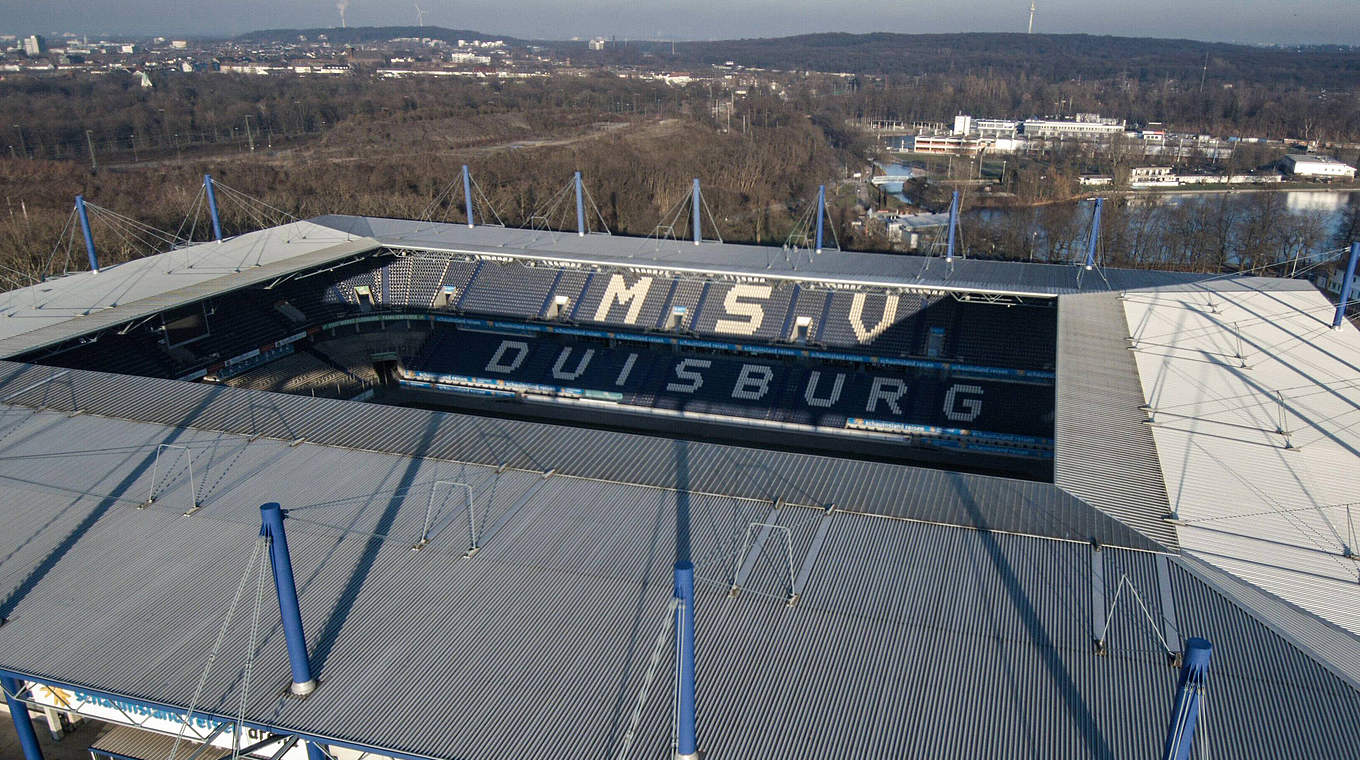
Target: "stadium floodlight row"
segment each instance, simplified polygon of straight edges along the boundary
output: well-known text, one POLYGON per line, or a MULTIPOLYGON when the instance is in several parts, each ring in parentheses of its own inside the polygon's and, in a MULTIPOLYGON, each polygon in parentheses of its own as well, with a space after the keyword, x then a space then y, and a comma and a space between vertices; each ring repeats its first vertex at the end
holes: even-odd
POLYGON ((1183 660, 1198 637, 1214 645, 1194 743, 1216 757, 1330 758, 1360 744, 1360 595, 1349 515, 1360 435, 1350 391, 1360 379, 1360 332, 1330 327, 1333 304, 1305 281, 832 252, 828 254, 332 215, 48 281, 0 296, 0 510, 0 668, 11 705, 122 725, 100 745, 149 757, 210 743, 229 751, 236 726, 249 728, 250 757, 656 757, 673 753, 677 675, 667 655, 675 612, 672 563, 683 552, 693 564, 698 739, 704 757, 1136 757, 1163 751, 1183 660), (505 392, 459 412, 421 396, 419 407, 253 390, 244 381, 309 367, 373 400, 413 404, 401 387, 428 383, 422 393, 505 392), (261 543, 261 504, 282 503, 299 616, 263 567, 282 542, 261 543), (958 446, 916 464, 870 453, 879 436, 919 444, 929 426, 958 446), (979 473, 978 461, 1014 458, 1019 441, 1047 466, 1014 478, 979 473), (804 424, 836 437, 815 453, 764 438, 760 426, 789 438, 804 424), (301 666, 318 684, 305 698, 289 694, 301 666), (668 422, 631 427, 611 410, 668 422))

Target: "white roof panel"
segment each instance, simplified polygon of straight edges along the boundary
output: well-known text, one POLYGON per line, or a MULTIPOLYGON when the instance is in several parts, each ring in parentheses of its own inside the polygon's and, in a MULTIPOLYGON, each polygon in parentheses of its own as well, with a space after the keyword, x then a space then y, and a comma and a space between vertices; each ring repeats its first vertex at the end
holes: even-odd
POLYGON ((1345 556, 1357 543, 1352 525, 1360 519, 1360 471, 1356 468, 1360 445, 1360 334, 1349 322, 1335 332, 1329 325, 1335 307, 1318 291, 1204 293, 1187 291, 1132 293, 1124 302, 1144 397, 1152 411, 1154 437, 1171 509, 1179 516, 1178 539, 1183 550, 1351 632, 1360 634, 1360 563, 1345 556))

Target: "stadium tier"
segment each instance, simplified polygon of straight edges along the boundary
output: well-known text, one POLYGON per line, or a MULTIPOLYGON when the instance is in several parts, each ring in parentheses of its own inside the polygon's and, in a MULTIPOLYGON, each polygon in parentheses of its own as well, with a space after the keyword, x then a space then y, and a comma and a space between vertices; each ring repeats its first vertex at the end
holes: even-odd
POLYGON ((448 266, 441 278, 431 276, 440 267, 426 254, 380 259, 338 282, 326 300, 375 309, 399 309, 428 304, 440 312, 532 320, 550 320, 636 331, 667 331, 757 343, 802 343, 895 357, 919 356, 952 361, 991 363, 1014 368, 1052 369, 1056 318, 1051 302, 1010 300, 1004 304, 962 300, 930 290, 819 287, 817 283, 745 278, 736 283, 713 275, 666 275, 653 270, 584 270, 490 258, 446 259, 448 266))
MULTIPOLYGON (((1052 455, 1054 341, 1057 310, 1052 299, 979 297, 927 288, 850 286, 798 279, 670 271, 652 266, 581 267, 567 262, 528 261, 492 255, 380 250, 341 265, 228 292, 168 311, 130 330, 114 331, 32 355, 49 364, 164 377, 188 378, 297 393, 346 397, 387 393, 388 402, 432 403, 488 413, 471 395, 567 405, 584 398, 603 405, 593 422, 652 432, 666 431, 681 414, 689 434, 744 441, 743 425, 785 426, 781 445, 824 449, 829 444, 800 436, 808 430, 866 441, 865 455, 914 460, 920 447, 935 449, 928 462, 938 465, 940 449, 967 452, 947 466, 1043 478, 1052 455), (420 356, 377 350, 328 363, 312 344, 349 334, 425 332, 442 325, 420 356), (488 372, 498 345, 490 333, 525 336, 523 356, 510 372, 488 372), (591 355, 575 380, 545 357, 576 345, 591 355), (443 396, 402 397, 400 392, 419 388, 448 392, 443 396), (290 380, 286 367, 322 363, 290 380)), ((541 418, 544 407, 534 404, 516 413, 541 418)), ((416 345, 414 337, 392 338, 391 344, 416 345)), ((565 414, 581 424, 580 409, 565 414)))
POLYGON ((937 371, 886 365, 868 371, 838 363, 750 357, 739 359, 718 354, 656 350, 647 345, 611 347, 605 342, 442 328, 428 339, 419 355, 405 361, 398 380, 404 385, 460 392, 525 395, 565 402, 585 401, 600 406, 615 406, 825 429, 891 432, 923 438, 968 439, 998 450, 1011 445, 1017 455, 1039 456, 1051 453, 1052 385, 942 375, 937 371))

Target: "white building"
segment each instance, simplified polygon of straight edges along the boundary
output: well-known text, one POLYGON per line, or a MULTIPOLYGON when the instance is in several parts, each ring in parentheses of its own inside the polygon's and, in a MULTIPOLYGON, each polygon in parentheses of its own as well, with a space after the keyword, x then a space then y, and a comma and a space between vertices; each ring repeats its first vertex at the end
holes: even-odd
POLYGON ((973 137, 954 135, 918 135, 913 138, 911 150, 918 153, 944 154, 965 153, 980 153, 986 146, 986 142, 973 137))
POLYGON ((1154 180, 1161 180, 1174 179, 1172 166, 1148 166, 1146 167, 1132 167, 1129 171, 1129 178, 1130 182, 1136 182, 1154 180))
POLYGON ((593 51, 601 51, 605 49, 606 45, 606 40, 602 37, 597 37, 590 40, 588 44, 589 49, 593 51))
POLYGON ((952 134, 957 135, 976 135, 981 137, 1004 138, 1013 138, 1018 134, 1020 127, 1020 122, 1011 120, 978 118, 960 114, 955 116, 952 134))
POLYGON ((1288 154, 1281 162, 1281 169, 1289 174, 1302 177, 1339 178, 1355 179, 1357 169, 1332 157, 1302 154, 1288 154))
POLYGON ((454 63, 476 65, 488 65, 492 62, 490 56, 482 55, 469 52, 452 52, 449 57, 450 62, 454 63))
POLYGON ((32 35, 24 39, 23 44, 23 49, 26 56, 31 57, 36 57, 48 52, 48 47, 45 39, 39 35, 32 35))
POLYGON ((1096 114, 1078 114, 1071 120, 1027 119, 1022 124, 1023 134, 1029 138, 1106 138, 1125 132, 1125 122, 1121 120, 1103 118, 1096 114))

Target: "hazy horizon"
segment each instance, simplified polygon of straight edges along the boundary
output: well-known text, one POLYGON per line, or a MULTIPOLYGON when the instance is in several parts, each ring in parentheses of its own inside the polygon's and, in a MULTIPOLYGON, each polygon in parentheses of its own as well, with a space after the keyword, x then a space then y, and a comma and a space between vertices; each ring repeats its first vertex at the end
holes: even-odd
MULTIPOLYGON (((947 6, 912 7, 880 0, 842 1, 693 0, 684 13, 659 0, 582 0, 570 5, 542 0, 520 2, 509 12, 504 4, 447 0, 421 0, 425 24, 531 39, 566 39, 599 36, 632 39, 701 40, 776 37, 817 32, 892 33, 1025 32, 1029 17, 1029 2, 1013 0, 1003 4, 981 0, 960 0, 947 6)), ((259 29, 339 27, 342 4, 348 26, 413 26, 417 24, 416 3, 408 0, 245 0, 233 3, 162 0, 52 0, 40 4, 27 0, 0 0, 1 32, 19 34, 230 37, 259 29)), ((1281 0, 1277 2, 1214 0, 1190 5, 1172 0, 1148 0, 1143 4, 1062 0, 1036 3, 1034 32, 1056 34, 1080 33, 1129 37, 1178 38, 1246 44, 1360 45, 1360 6, 1352 0, 1281 0)))

